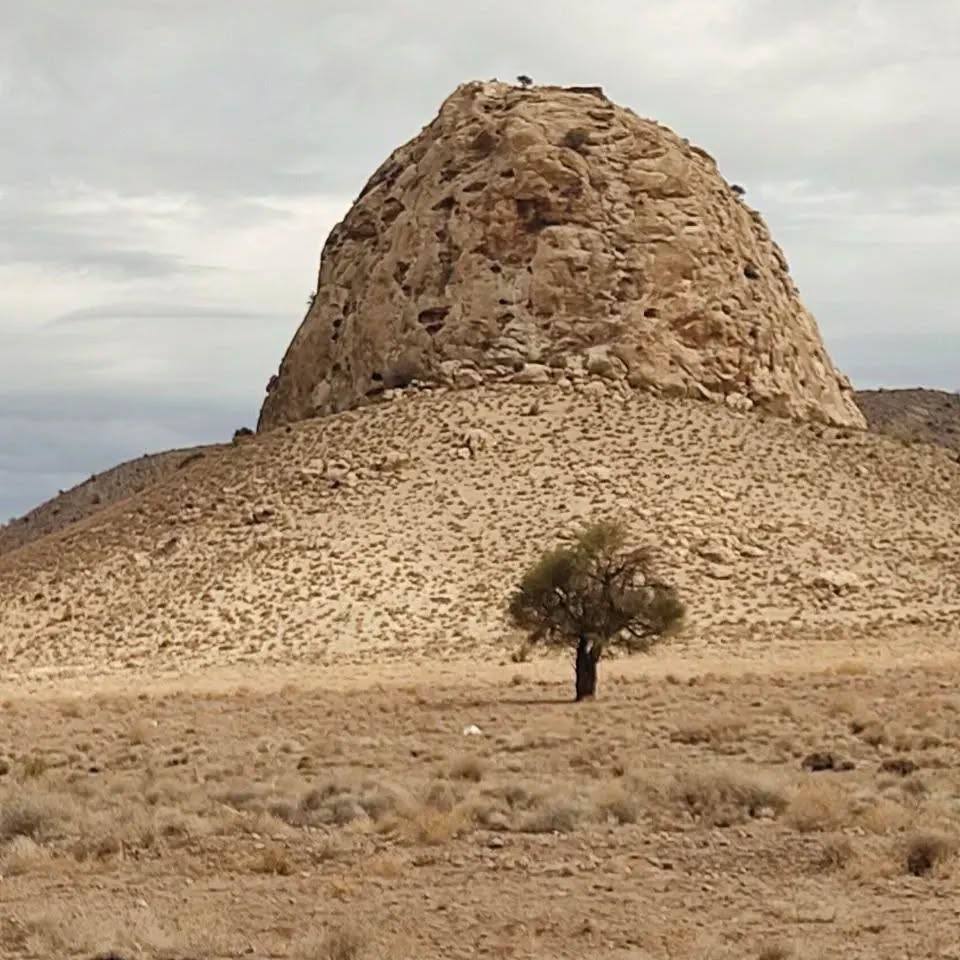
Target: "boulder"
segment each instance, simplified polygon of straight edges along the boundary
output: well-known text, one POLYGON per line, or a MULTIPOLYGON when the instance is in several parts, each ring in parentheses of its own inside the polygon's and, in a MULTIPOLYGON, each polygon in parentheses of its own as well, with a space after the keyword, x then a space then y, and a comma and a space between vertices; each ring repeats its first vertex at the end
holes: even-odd
POLYGON ((571 381, 586 376, 672 396, 722 403, 739 413, 757 407, 777 415, 849 427, 865 425, 846 378, 831 364, 814 319, 801 303, 785 259, 761 218, 725 180, 710 155, 654 120, 644 119, 587 88, 537 87, 526 91, 498 82, 473 82, 458 86, 423 132, 397 149, 370 178, 343 221, 332 229, 323 248, 315 296, 271 383, 259 417, 258 430, 355 407, 386 391, 432 381, 465 388, 494 378, 541 384, 548 366, 564 370, 571 381), (471 363, 474 374, 456 364, 471 363))

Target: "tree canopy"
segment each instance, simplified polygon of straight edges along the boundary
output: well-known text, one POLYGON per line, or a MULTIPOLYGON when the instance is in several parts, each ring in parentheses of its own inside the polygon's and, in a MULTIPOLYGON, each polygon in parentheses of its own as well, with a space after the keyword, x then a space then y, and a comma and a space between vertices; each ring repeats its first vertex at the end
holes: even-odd
POLYGON ((595 694, 596 665, 608 644, 620 643, 632 650, 646 649, 682 621, 685 610, 675 588, 655 574, 653 552, 647 547, 630 547, 626 526, 616 521, 599 521, 578 532, 571 544, 548 550, 526 571, 510 601, 510 614, 517 625, 528 631, 533 640, 572 646, 577 649, 577 699, 595 694))

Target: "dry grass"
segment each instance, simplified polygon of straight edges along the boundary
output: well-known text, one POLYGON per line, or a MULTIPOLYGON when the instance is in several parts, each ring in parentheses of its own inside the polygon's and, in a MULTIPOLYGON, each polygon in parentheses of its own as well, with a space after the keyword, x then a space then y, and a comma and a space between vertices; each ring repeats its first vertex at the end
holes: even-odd
POLYGON ((583 808, 572 800, 561 798, 555 798, 547 801, 540 807, 529 812, 521 819, 518 829, 522 832, 537 834, 554 833, 561 834, 573 832, 580 824, 584 817, 583 808))
POLYGON ((346 925, 330 929, 321 934, 309 937, 296 944, 292 955, 295 960, 359 960, 369 953, 370 940, 366 932, 356 926, 346 925))
MULTIPOLYGON (((889 729, 906 728, 916 709, 906 691, 944 690, 940 698, 927 696, 928 725, 944 735, 944 743, 915 755, 924 779, 884 772, 877 758, 832 710, 838 692, 828 679, 783 681, 772 704, 766 679, 699 675, 696 683, 663 683, 660 677, 619 682, 610 664, 602 698, 585 711, 548 700, 546 706, 500 702, 486 690, 441 694, 442 713, 431 691, 376 691, 363 701, 300 685, 283 693, 153 699, 149 715, 160 721, 145 749, 131 750, 129 721, 137 707, 116 697, 88 701, 65 737, 60 705, 34 705, 24 728, 0 743, 4 755, 60 758, 36 778, 0 778, 0 874, 18 904, 51 891, 67 923, 9 932, 19 945, 29 935, 34 956, 90 957, 100 945, 144 957, 240 956, 247 948, 289 956, 305 921, 336 929, 364 903, 375 910, 379 942, 412 930, 411 956, 436 957, 463 915, 474 930, 489 931, 476 950, 502 957, 528 943, 531 958, 561 954, 575 935, 584 950, 599 948, 599 928, 573 924, 573 917, 599 890, 634 888, 622 878, 642 878, 643 895, 656 905, 637 944, 636 910, 610 906, 601 935, 625 953, 638 948, 687 960, 716 948, 691 936, 692 918, 718 922, 717 899, 749 918, 753 901, 742 884, 747 875, 769 890, 784 889, 781 916, 763 927, 746 919, 745 944, 792 944, 797 921, 830 913, 794 900, 811 882, 863 924, 887 909, 908 868, 907 831, 930 824, 948 838, 960 829, 953 800, 960 786, 950 732, 960 719, 960 700, 922 676, 860 676, 862 702, 883 701, 889 729), (738 762, 703 759, 710 751, 673 742, 674 718, 718 702, 732 715, 752 718, 721 748, 743 754, 738 762), (183 895, 182 915, 195 928, 188 935, 163 916, 123 916, 140 939, 106 923, 91 878, 115 888, 130 883, 152 908, 183 895), (539 873, 564 877, 571 919, 535 935, 520 900, 504 892, 517 882, 539 890, 539 873), (799 758, 825 743, 857 764, 849 773, 807 774, 799 758), (229 949, 205 949, 199 916, 221 910, 233 925, 217 935, 229 949), (465 751, 460 716, 475 717, 488 736, 465 751), (498 912, 493 928, 479 899, 498 912), (255 905, 271 898, 269 921, 255 905), (678 912, 674 892, 692 906, 678 912), (186 753, 190 764, 165 765, 186 753)), ((953 894, 952 846, 916 843, 911 865, 937 882, 917 886, 953 894)), ((905 952, 886 934, 877 936, 893 956, 905 952)), ((328 947, 319 935, 308 942, 315 955, 328 947)), ((361 953, 379 957, 381 947, 365 942, 361 953)), ((569 677, 563 672, 555 688, 565 692, 569 677)), ((129 908, 136 901, 111 893, 129 908)))
POLYGON ((400 822, 400 835, 409 843, 416 843, 430 846, 446 844, 467 832, 472 825, 468 809, 459 806, 449 810, 441 810, 428 806, 423 806, 407 812, 400 822))
POLYGON ((851 840, 847 835, 836 833, 824 837, 820 851, 816 861, 817 868, 827 872, 841 870, 848 866, 855 858, 856 852, 851 840))
POLYGON ((478 783, 484 778, 488 765, 482 757, 470 754, 459 757, 450 765, 448 774, 451 778, 478 783))
POLYGON ((901 804, 890 798, 884 797, 870 797, 865 808, 859 811, 856 820, 859 825, 872 834, 881 835, 900 832, 907 828, 914 815, 901 804))
POLYGON ((182 958, 238 955, 239 944, 221 918, 211 916, 170 918, 159 914, 149 907, 132 907, 126 904, 112 904, 109 913, 100 915, 66 914, 53 908, 35 908, 24 913, 18 923, 23 955, 29 957, 117 956, 134 960, 142 958, 182 958))
POLYGON ((690 717, 678 723, 671 737, 676 742, 689 745, 706 744, 719 747, 729 744, 740 736, 746 725, 746 719, 729 711, 716 711, 690 717))
POLYGON ((782 941, 777 940, 763 944, 758 951, 757 955, 757 960, 790 960, 797 955, 793 946, 782 941))
POLYGON ((131 744, 136 745, 143 745, 149 743, 156 732, 156 723, 147 720, 141 717, 133 720, 128 729, 128 738, 131 744))
POLYGON ((28 780, 41 777, 47 770, 49 765, 48 761, 43 755, 32 753, 21 759, 19 772, 21 780, 28 780))
POLYGON ((459 784, 455 784, 445 780, 439 780, 430 784, 422 794, 424 806, 443 812, 449 812, 459 805, 464 799, 465 793, 459 784))
POLYGON ((783 817, 785 823, 803 833, 827 831, 834 831, 846 824, 850 818, 850 807, 848 797, 839 786, 827 780, 822 776, 801 785, 790 799, 783 817))
POLYGON ((74 815, 74 806, 69 798, 28 788, 16 788, 0 797, 0 842, 11 840, 18 837, 24 837, 34 840, 41 840, 63 830, 74 815))
POLYGON ((259 851, 250 864, 250 870, 255 873, 279 876, 291 876, 295 871, 295 864, 289 852, 283 847, 277 844, 270 844, 259 851))
POLYGON ((753 774, 743 771, 720 769, 696 769, 677 774, 669 788, 670 797, 696 819, 714 826, 727 826, 754 818, 774 818, 787 807, 787 798, 782 788, 768 776, 753 774))
POLYGON ((605 819, 609 818, 621 825, 636 823, 640 818, 643 807, 639 797, 619 779, 601 787, 594 797, 594 806, 600 818, 605 819))
POLYGON ((0 876, 16 876, 44 869, 50 865, 51 857, 50 852, 27 836, 16 836, 5 848, 0 855, 0 876))
POLYGON ((915 876, 926 876, 931 874, 940 866, 956 855, 957 843, 955 838, 936 832, 923 831, 911 834, 900 845, 900 858, 904 871, 915 876))
POLYGON ((371 876, 389 880, 397 879, 403 875, 407 864, 401 857, 394 853, 384 852, 371 857, 363 866, 364 871, 371 876))

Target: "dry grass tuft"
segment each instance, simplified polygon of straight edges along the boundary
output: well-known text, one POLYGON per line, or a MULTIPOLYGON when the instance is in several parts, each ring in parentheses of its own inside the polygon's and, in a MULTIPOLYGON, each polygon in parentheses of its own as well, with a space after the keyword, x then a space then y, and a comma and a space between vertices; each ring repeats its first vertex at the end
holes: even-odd
POLYGON ((697 770, 677 774, 669 788, 671 798, 682 805, 694 818, 716 826, 728 826, 752 818, 775 817, 787 807, 787 800, 782 790, 770 780, 745 773, 722 770, 697 770))
POLYGON ((38 841, 58 831, 68 820, 72 819, 73 811, 67 798, 25 789, 12 791, 0 800, 0 842, 9 841, 17 837, 25 837, 38 841))
POLYGON ((816 866, 821 870, 827 872, 841 870, 854 860, 855 850, 850 838, 840 833, 825 836, 820 852, 816 860, 816 866))
POLYGON ((783 819, 789 825, 800 832, 804 833, 835 830, 844 825, 850 818, 848 798, 837 785, 823 779, 819 779, 802 784, 790 800, 783 819))
POLYGON ((368 952, 369 938, 365 932, 354 926, 343 926, 331 929, 322 934, 304 939, 294 949, 293 954, 294 960, 358 960, 368 952))
POLYGON ((22 758, 20 766, 20 777, 24 780, 36 779, 41 777, 47 770, 49 765, 47 759, 43 756, 39 754, 30 754, 22 758))
POLYGON ((483 790, 482 796, 493 800, 504 802, 511 811, 525 811, 533 809, 541 805, 545 799, 540 789, 536 787, 531 788, 520 782, 509 782, 483 790))
POLYGON ((456 785, 444 780, 438 780, 428 786, 423 796, 424 804, 433 809, 444 812, 451 811, 460 804, 463 799, 463 791, 456 785))
POLYGON ((757 954, 757 960, 791 960, 796 954, 792 946, 781 941, 772 941, 762 945, 757 954))
POLYGON ((0 876, 15 876, 38 871, 50 863, 51 857, 48 851, 28 836, 17 836, 6 848, 0 858, 0 876))
POLYGON ((723 746, 741 735, 746 725, 745 719, 730 712, 713 712, 690 718, 678 724, 670 738, 676 742, 688 745, 709 744, 715 746, 723 746))
POLYGON ((144 745, 148 743, 155 734, 155 726, 143 717, 133 720, 128 729, 128 740, 133 745, 144 745))
POLYGON ((925 876, 930 874, 940 865, 955 855, 957 847, 955 839, 940 833, 930 832, 918 832, 907 837, 902 846, 902 862, 907 873, 916 876, 925 876))
POLYGON ((870 833, 881 835, 899 832, 905 829, 911 820, 911 814, 904 806, 888 798, 882 797, 874 800, 864 809, 858 813, 857 822, 870 833))
POLYGON ((594 800, 596 811, 602 819, 612 818, 619 824, 633 824, 637 822, 641 813, 641 805, 636 795, 628 790, 622 782, 616 781, 601 788, 594 800))
POLYGON ((70 699, 62 702, 59 706, 59 710, 62 716, 66 718, 77 719, 83 716, 83 709, 80 699, 70 699))
POLYGON ((483 758, 476 755, 465 755, 455 760, 450 766, 448 774, 453 779, 470 781, 476 783, 480 782, 486 773, 487 765, 483 758))
POLYGON ((426 805, 407 812, 406 816, 401 821, 401 833, 408 842, 429 845, 442 845, 467 832, 471 824, 467 810, 459 806, 449 810, 439 810, 426 805))
POLYGON ((251 872, 279 876, 291 876, 295 870, 295 866, 287 850, 280 845, 274 844, 265 847, 255 856, 250 865, 251 872))
MULTIPOLYGON (((365 781, 349 784, 338 781, 330 781, 305 791, 296 803, 283 799, 276 799, 268 805, 269 813, 293 827, 326 825, 345 826, 360 820, 379 822, 407 803, 409 799, 403 792, 374 781, 365 781)), ((232 801, 234 806, 245 797, 242 792, 232 801)))
POLYGON ((528 813, 521 821, 519 831, 527 833, 569 833, 574 831, 580 823, 583 817, 583 811, 579 806, 569 800, 561 799, 547 801, 543 806, 528 813))
POLYGON ((366 863, 363 868, 366 875, 387 879, 396 879, 403 875, 405 863, 397 854, 385 852, 373 856, 366 863))

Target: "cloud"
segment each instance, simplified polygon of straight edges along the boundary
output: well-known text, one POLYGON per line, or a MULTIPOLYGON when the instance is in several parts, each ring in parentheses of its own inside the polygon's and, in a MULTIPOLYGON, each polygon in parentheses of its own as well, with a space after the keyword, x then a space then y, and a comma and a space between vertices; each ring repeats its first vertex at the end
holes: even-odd
POLYGON ((6 0, 0 39, 0 405, 0 509, 21 510, 54 491, 67 474, 80 476, 146 449, 225 436, 242 422, 249 422, 313 291, 323 238, 386 155, 432 119, 442 99, 462 80, 529 73, 539 82, 601 83, 615 100, 673 127, 714 154, 726 178, 744 185, 786 252, 796 279, 840 365, 864 384, 920 382, 953 389, 960 377, 950 358, 960 355, 955 309, 960 283, 950 258, 960 231, 960 114, 953 103, 960 70, 960 7, 952 0, 808 0, 804 4, 767 0, 601 0, 592 4, 495 0, 459 6, 432 0, 284 1, 99 0, 96 4, 6 0))

